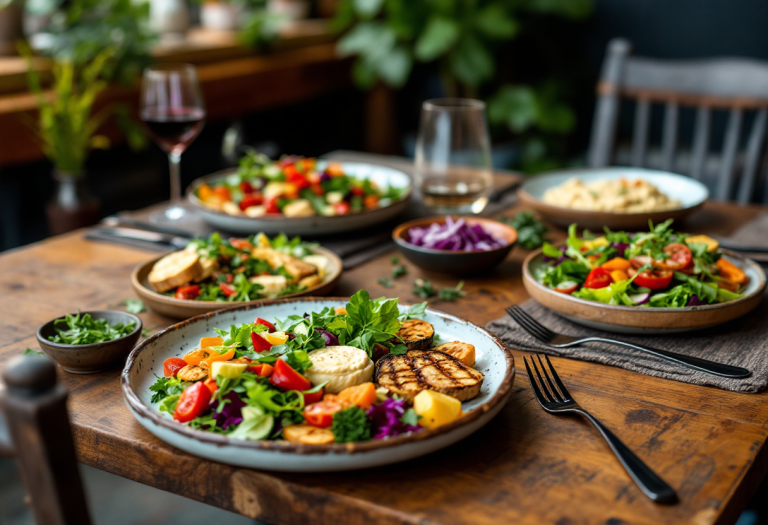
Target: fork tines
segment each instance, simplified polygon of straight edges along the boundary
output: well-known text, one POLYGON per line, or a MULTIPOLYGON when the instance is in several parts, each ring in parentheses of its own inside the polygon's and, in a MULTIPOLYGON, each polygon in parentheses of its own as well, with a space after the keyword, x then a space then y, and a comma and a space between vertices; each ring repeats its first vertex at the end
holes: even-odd
POLYGON ((507 313, 518 323, 523 330, 539 341, 547 344, 553 340, 557 335, 539 322, 517 305, 513 305, 506 309, 507 313))
POLYGON ((564 403, 572 401, 572 397, 565 386, 560 379, 548 356, 544 355, 548 367, 543 363, 541 354, 535 354, 536 359, 532 356, 530 356, 531 363, 542 389, 538 386, 529 366, 527 358, 524 355, 524 363, 533 389, 538 401, 542 404, 549 403, 564 403), (537 358, 544 374, 542 378, 542 376, 536 363, 537 358), (554 381, 554 383, 547 371, 547 367, 551 373, 554 381))

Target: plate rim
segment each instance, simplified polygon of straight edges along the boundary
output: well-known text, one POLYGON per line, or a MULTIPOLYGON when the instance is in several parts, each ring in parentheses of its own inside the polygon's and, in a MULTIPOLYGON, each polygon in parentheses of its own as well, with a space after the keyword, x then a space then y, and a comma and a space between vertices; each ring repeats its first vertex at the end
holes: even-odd
POLYGON ((550 171, 538 174, 525 180, 518 190, 518 194, 522 200, 530 204, 535 205, 547 211, 558 212, 570 212, 576 214, 589 214, 607 217, 625 217, 630 219, 646 217, 654 214, 689 213, 704 205, 710 199, 710 193, 707 187, 702 182, 690 177, 681 174, 668 171, 650 169, 628 166, 618 166, 614 167, 590 168, 581 167, 550 171), (622 170, 641 171, 653 175, 662 175, 680 178, 698 185, 704 190, 704 198, 699 202, 690 206, 667 210, 650 212, 628 213, 586 210, 556 206, 546 203, 541 199, 536 197, 527 190, 536 179, 557 175, 564 175, 573 174, 573 176, 580 172, 598 173, 603 172, 608 173, 622 170))
MULTIPOLYGON (((432 430, 426 429, 416 433, 379 440, 353 443, 324 445, 296 445, 281 441, 261 441, 231 440, 225 436, 192 429, 162 416, 142 403, 130 385, 130 372, 139 354, 152 343, 166 334, 183 328, 187 325, 234 311, 244 311, 282 304, 297 302, 327 302, 331 301, 348 302, 350 297, 314 297, 310 296, 289 298, 243 305, 202 314, 182 321, 170 326, 139 343, 129 355, 121 375, 121 385, 126 402, 132 410, 156 425, 206 445, 227 446, 239 449, 304 455, 353 454, 371 452, 434 438, 471 423, 507 399, 510 392, 516 371, 513 355, 504 342, 485 328, 451 314, 428 307, 426 311, 450 321, 475 327, 487 336, 503 352, 505 359, 505 370, 503 379, 497 390, 489 400, 452 422, 432 430)), ((412 306, 406 302, 399 306, 412 306)))
MULTIPOLYGON (((273 216, 267 214, 260 217, 254 217, 234 215, 205 206, 195 194, 195 190, 202 184, 214 179, 218 179, 237 172, 237 167, 223 169, 196 179, 190 183, 186 190, 187 200, 200 210, 218 216, 251 222, 252 221, 264 222, 291 221, 311 218, 313 217, 286 217, 282 214, 273 216)), ((357 217, 367 215, 388 209, 411 198, 413 187, 412 178, 402 171, 388 166, 358 162, 339 162, 343 165, 355 165, 370 166, 387 169, 403 175, 408 181, 405 192, 399 198, 394 200, 387 206, 363 211, 351 214, 335 216, 318 216, 324 219, 330 219, 357 217)))
POLYGON ((164 295, 143 285, 138 276, 144 268, 151 264, 153 265, 163 257, 174 252, 170 252, 136 265, 131 272, 131 283, 135 291, 139 294, 138 289, 150 295, 155 300, 166 304, 184 308, 193 308, 203 310, 222 305, 222 309, 228 309, 234 306, 253 304, 287 298, 303 297, 325 287, 331 286, 339 281, 344 271, 343 261, 336 253, 325 247, 320 245, 309 248, 314 252, 316 250, 320 252, 315 254, 335 259, 339 270, 332 278, 319 284, 312 288, 277 298, 270 299, 264 298, 251 301, 243 301, 230 303, 226 302, 184 300, 164 295))
MULTIPOLYGON (((751 266, 761 276, 761 284, 751 293, 735 300, 722 303, 685 307, 646 307, 606 304, 575 297, 569 294, 559 294, 538 282, 530 270, 530 264, 537 257, 543 254, 543 248, 539 248, 527 256, 523 263, 523 278, 539 289, 553 295, 554 297, 580 305, 602 308, 609 310, 631 312, 639 312, 651 314, 669 313, 704 312, 730 307, 752 300, 757 296, 765 292, 768 282, 768 277, 762 266, 753 260, 726 249, 719 250, 725 254, 751 266)), ((560 247, 565 242, 554 245, 560 247)))

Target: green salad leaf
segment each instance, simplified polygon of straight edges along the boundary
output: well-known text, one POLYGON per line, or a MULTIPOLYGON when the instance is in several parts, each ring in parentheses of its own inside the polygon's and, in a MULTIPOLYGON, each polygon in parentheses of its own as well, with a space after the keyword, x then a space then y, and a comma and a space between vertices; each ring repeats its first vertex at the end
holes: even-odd
POLYGON ((110 324, 107 319, 95 319, 88 313, 83 314, 79 313, 74 315, 68 314, 63 318, 54 320, 54 328, 57 333, 47 338, 55 343, 74 345, 95 344, 115 340, 130 334, 134 330, 135 322, 125 324, 121 323, 110 324))
POLYGON ((150 391, 154 392, 151 399, 151 403, 157 403, 170 396, 181 394, 188 384, 178 378, 162 377, 158 377, 155 383, 149 387, 150 391))

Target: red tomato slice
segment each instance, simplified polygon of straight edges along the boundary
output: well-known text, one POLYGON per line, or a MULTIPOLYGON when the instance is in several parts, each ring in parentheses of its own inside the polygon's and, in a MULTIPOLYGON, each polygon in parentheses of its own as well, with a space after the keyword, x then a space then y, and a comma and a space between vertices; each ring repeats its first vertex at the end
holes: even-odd
POLYGON ((268 328, 268 332, 272 333, 276 331, 275 326, 271 323, 259 317, 257 317, 254 322, 253 324, 256 325, 260 324, 268 328))
POLYGON ((649 265, 653 265, 655 262, 653 258, 647 255, 640 255, 633 258, 630 262, 632 266, 637 269, 641 268, 642 266, 649 265))
POLYGON ((246 194, 255 192, 253 187, 250 183, 246 181, 242 181, 239 186, 242 193, 246 194))
POLYGON ((566 281, 559 284, 553 288, 554 291, 565 294, 570 294, 578 289, 579 285, 573 281, 566 281))
POLYGON ((212 396, 211 390, 201 381, 190 386, 182 393, 180 397, 173 415, 174 419, 182 423, 190 421, 201 415, 207 408, 212 396))
POLYGON ((246 194, 243 198, 239 204, 240 209, 244 211, 248 208, 252 206, 258 206, 263 203, 263 199, 260 195, 254 194, 246 194))
POLYGON ((305 406, 321 401, 324 393, 324 389, 320 389, 318 392, 312 393, 305 393, 303 394, 305 406))
POLYGON ((348 213, 349 213, 350 209, 351 209, 350 204, 344 201, 338 203, 334 206, 335 212, 336 210, 337 215, 344 215, 348 213))
POLYGON ((650 271, 646 270, 638 274, 632 282, 638 286, 648 288, 652 290, 658 290, 667 288, 671 282, 674 272, 670 270, 656 270, 650 271))
POLYGON ((222 291, 226 297, 229 297, 236 294, 236 289, 231 284, 225 283, 219 283, 219 286, 222 291))
POLYGON ((686 245, 679 243, 672 243, 663 248, 663 252, 670 256, 667 260, 661 261, 657 261, 657 265, 663 268, 672 269, 678 269, 687 267, 692 262, 692 252, 686 245))
POLYGON ((365 195, 365 191, 360 187, 352 187, 350 191, 352 195, 357 196, 363 196, 365 195))
POLYGON ((251 251, 254 247, 252 243, 245 239, 237 238, 230 238, 229 240, 231 245, 235 248, 242 251, 251 251))
POLYGON ((187 362, 182 359, 173 357, 165 360, 163 364, 164 376, 167 377, 175 377, 179 370, 187 366, 187 362))
POLYGON ((601 267, 599 267, 592 270, 587 277, 584 286, 586 288, 597 289, 606 287, 610 285, 612 281, 610 274, 607 270, 601 267))
POLYGON ((268 341, 259 335, 259 334, 251 332, 251 337, 255 352, 260 353, 269 350, 273 345, 268 341))
POLYGON ((324 400, 306 406, 303 413, 307 423, 318 427, 325 428, 332 426, 333 417, 335 413, 343 409, 342 404, 334 400, 324 400))
POLYGON ((279 358, 274 365, 274 370, 270 378, 270 383, 284 391, 292 390, 305 391, 312 387, 311 382, 295 370, 287 363, 279 358))
POLYGON ((201 287, 198 285, 190 285, 186 286, 181 286, 177 288, 174 298, 184 300, 193 300, 199 296, 201 292, 201 287))
POLYGON ((267 200, 265 204, 266 208, 266 214, 280 214, 281 212, 277 205, 277 201, 280 197, 278 195, 267 200))

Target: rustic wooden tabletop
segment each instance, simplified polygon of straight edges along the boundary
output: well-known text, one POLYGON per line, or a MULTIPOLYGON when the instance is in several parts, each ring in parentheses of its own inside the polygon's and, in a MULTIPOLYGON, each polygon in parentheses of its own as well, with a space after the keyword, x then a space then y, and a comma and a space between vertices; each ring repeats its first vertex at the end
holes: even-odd
MULTIPOLYGON (((87 377, 60 372, 62 383, 70 389, 70 409, 79 461, 133 480, 271 523, 356 524, 410 523, 481 524, 517 523, 702 524, 734 522, 768 469, 768 395, 736 393, 655 378, 597 364, 554 358, 553 362, 572 393, 679 492, 678 505, 658 506, 643 496, 590 425, 581 419, 547 415, 537 404, 521 364, 523 353, 513 349, 518 368, 512 395, 506 407, 489 425, 457 444, 417 460, 364 471, 328 474, 279 474, 243 469, 200 459, 165 444, 144 430, 127 411, 119 384, 119 369, 87 377)), ((35 348, 34 331, 39 324, 77 309, 114 308, 133 295, 128 278, 134 265, 155 256, 142 250, 85 241, 80 231, 0 255, 0 366, 27 347, 35 348)), ((526 300, 519 269, 526 252, 517 247, 506 262, 486 275, 465 280, 466 297, 454 303, 433 302, 433 306, 482 325, 502 315, 506 306, 526 300)), ((375 281, 390 272, 390 254, 345 273, 334 295, 349 295, 362 288, 414 302, 412 279, 423 276, 440 286, 456 285, 456 280, 423 273, 407 263, 409 275, 396 281, 395 289, 382 289, 375 281)), ((727 234, 765 209, 710 202, 684 226, 687 231, 727 234)), ((146 327, 157 330, 173 322, 150 312, 141 314, 146 327)))

